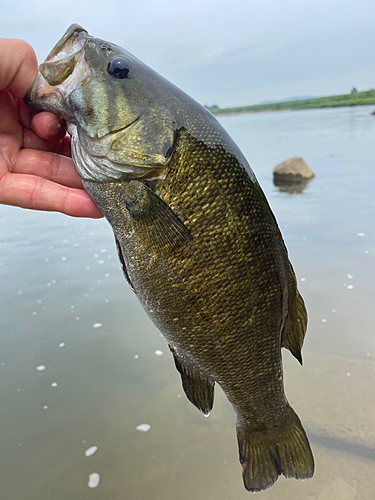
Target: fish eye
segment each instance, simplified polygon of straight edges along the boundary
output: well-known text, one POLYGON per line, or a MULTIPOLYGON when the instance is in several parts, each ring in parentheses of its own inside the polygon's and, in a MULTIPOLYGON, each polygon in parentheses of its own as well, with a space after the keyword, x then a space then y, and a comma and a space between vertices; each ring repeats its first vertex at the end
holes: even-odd
POLYGON ((119 56, 119 57, 114 58, 110 61, 108 62, 107 69, 107 73, 112 76, 116 78, 123 79, 127 78, 129 73, 129 67, 127 62, 125 58, 119 56))

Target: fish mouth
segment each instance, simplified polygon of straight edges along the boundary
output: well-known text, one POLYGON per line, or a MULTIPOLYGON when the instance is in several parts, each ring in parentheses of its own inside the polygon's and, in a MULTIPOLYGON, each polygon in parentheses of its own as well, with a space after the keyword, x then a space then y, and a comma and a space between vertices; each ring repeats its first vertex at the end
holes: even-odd
POLYGON ((40 111, 49 111, 62 116, 67 120, 74 121, 74 116, 64 105, 64 100, 68 94, 93 73, 85 60, 85 49, 86 43, 90 36, 81 26, 75 24, 70 26, 63 36, 53 48, 45 60, 39 67, 39 72, 24 99, 24 103, 40 111))

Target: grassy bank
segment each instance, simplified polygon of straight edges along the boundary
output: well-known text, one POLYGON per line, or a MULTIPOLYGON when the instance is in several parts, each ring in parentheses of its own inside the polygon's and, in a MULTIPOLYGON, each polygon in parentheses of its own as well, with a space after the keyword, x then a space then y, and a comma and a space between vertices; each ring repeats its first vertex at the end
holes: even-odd
POLYGON ((370 90, 368 91, 358 92, 354 94, 348 94, 324 97, 272 103, 228 108, 220 108, 216 106, 208 107, 209 110, 215 115, 223 115, 237 113, 248 113, 267 112, 289 110, 309 109, 331 107, 337 107, 375 104, 375 90, 370 90))

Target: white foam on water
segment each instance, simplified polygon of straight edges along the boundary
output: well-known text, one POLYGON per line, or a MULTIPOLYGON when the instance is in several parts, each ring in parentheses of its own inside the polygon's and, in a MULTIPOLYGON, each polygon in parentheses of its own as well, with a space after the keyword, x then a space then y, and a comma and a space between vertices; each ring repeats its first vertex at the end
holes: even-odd
POLYGON ((98 264, 103 264, 104 262, 104 260, 100 260, 99 259, 98 264))
POLYGON ((354 287, 354 285, 349 285, 348 284, 347 289, 353 289, 354 287))
POLYGON ((146 424, 141 424, 136 427, 136 429, 139 431, 144 432, 148 432, 150 430, 151 426, 152 425, 146 424))
POLYGON ((38 365, 36 368, 36 370, 41 372, 42 371, 46 370, 46 366, 44 365, 38 365))
POLYGON ((307 279, 303 277, 299 279, 301 280, 299 281, 305 282, 306 280, 307 279))
POLYGON ((98 447, 96 446, 92 446, 86 450, 85 453, 86 457, 89 457, 93 455, 98 449, 98 447))
POLYGON ((48 407, 49 406, 45 405, 43 407, 44 410, 48 409, 48 407))
POLYGON ((88 487, 91 488, 95 488, 99 485, 100 479, 100 477, 98 473, 93 473, 89 475, 88 487))
POLYGON ((177 398, 181 398, 181 394, 179 394, 178 393, 177 398))
POLYGON ((335 313, 336 311, 336 309, 332 309, 332 313, 335 313))
POLYGON ((365 235, 365 233, 361 232, 357 233, 357 236, 362 237, 366 236, 365 235))
POLYGON ((94 329, 102 327, 102 324, 100 323, 95 323, 93 324, 93 328, 96 328, 94 329))
POLYGON ((155 353, 155 355, 159 356, 163 355, 163 351, 159 350, 156 350, 155 353))
POLYGON ((54 388, 58 386, 58 383, 54 382, 51 384, 51 388, 52 387, 54 388))
POLYGON ((136 353, 134 356, 134 359, 138 359, 139 357, 138 353, 137 355, 136 353))
POLYGON ((75 316, 75 320, 78 320, 76 321, 80 320, 80 318, 78 315, 76 318, 75 316))
POLYGON ((85 269, 89 270, 87 269, 90 269, 90 267, 91 266, 87 265, 86 264, 85 269))
POLYGON ((33 316, 37 315, 37 313, 38 312, 34 311, 32 313, 33 316))
POLYGON ((351 375, 350 371, 349 373, 348 371, 347 376, 350 377, 351 375))
POLYGON ((66 344, 63 342, 62 342, 57 346, 61 348, 65 346, 66 344))
POLYGON ((101 253, 106 253, 107 251, 107 249, 103 248, 102 250, 101 248, 101 253))
POLYGON ((347 278, 350 279, 354 279, 354 276, 352 274, 348 273, 347 274, 347 278))
POLYGON ((61 259, 62 261, 66 261, 67 259, 67 257, 66 256, 62 256, 61 259))
POLYGON ((322 319, 322 322, 325 323, 328 321, 326 319, 322 319))

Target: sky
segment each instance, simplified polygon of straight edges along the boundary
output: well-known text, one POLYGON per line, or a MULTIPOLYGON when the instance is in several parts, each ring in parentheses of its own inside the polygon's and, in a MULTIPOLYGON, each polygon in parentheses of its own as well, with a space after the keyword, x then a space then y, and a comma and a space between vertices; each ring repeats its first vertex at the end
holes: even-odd
POLYGON ((91 34, 122 46, 203 104, 224 107, 245 105, 300 96, 318 96, 349 93, 354 85, 359 91, 375 87, 375 0, 365 0, 192 0, 181 2, 177 0, 102 0, 53 2, 49 0, 15 0, 15 2, 3 2, 0 23, 0 37, 22 38, 33 46, 41 63, 71 23, 78 23, 91 34))

